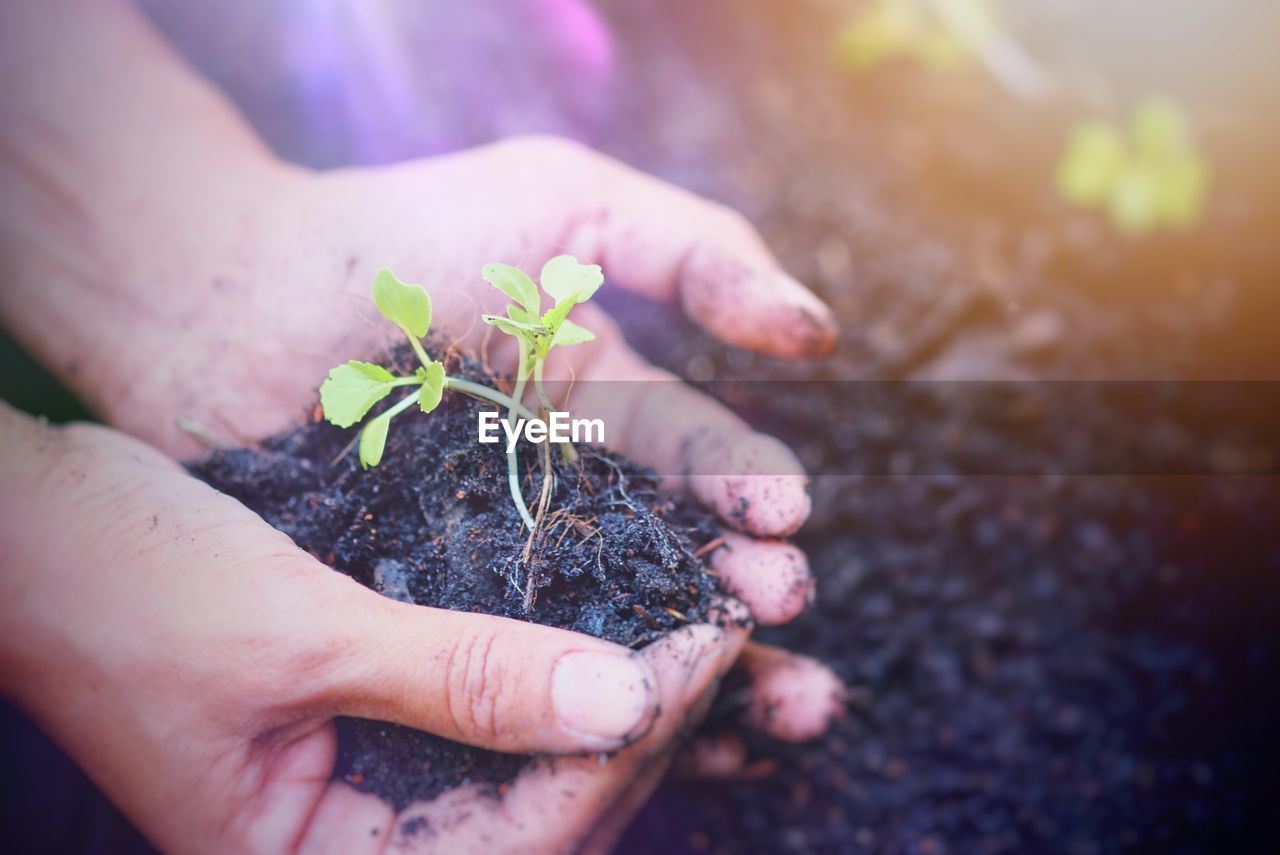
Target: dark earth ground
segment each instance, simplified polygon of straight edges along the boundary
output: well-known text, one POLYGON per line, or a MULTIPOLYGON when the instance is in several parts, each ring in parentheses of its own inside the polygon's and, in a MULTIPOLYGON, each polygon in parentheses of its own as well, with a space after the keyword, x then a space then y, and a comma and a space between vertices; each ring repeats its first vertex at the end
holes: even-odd
MULTIPOLYGON (((995 415, 955 406, 956 385, 945 383, 933 405, 905 415, 849 406, 844 385, 806 385, 784 400, 735 398, 755 418, 836 471, 890 471, 895 449, 928 476, 820 478, 815 484, 815 518, 800 538, 820 583, 818 606, 795 625, 761 634, 831 663, 853 688, 852 714, 821 742, 796 748, 755 742, 750 780, 731 784, 665 783, 624 840, 623 851, 1238 851, 1261 848, 1271 832, 1265 796, 1277 790, 1275 720, 1280 488, 1275 476, 1056 475, 1051 444, 1038 476, 951 474, 942 448, 899 439, 902 422, 961 420, 993 435, 992 471, 1025 437, 995 415)), ((1002 378, 1275 378, 1279 193, 1268 159, 1280 140, 1275 120, 1236 79, 1206 73, 1266 59, 1271 9, 1254 2, 1206 12, 1228 25, 1223 38, 1186 42, 1113 68, 1119 104, 1153 90, 1174 90, 1201 116, 1216 184, 1205 224, 1194 235, 1121 241, 1093 218, 1061 209, 1047 180, 1077 104, 1031 109, 1011 101, 978 75, 937 76, 902 67, 854 78, 834 69, 827 46, 849 7, 834 1, 745 7, 716 1, 602 5, 617 40, 619 74, 606 107, 576 112, 559 103, 510 98, 476 121, 475 106, 424 89, 460 146, 514 131, 568 130, 641 168, 738 208, 758 225, 787 266, 833 304, 845 327, 841 351, 822 365, 796 368, 725 351, 696 338, 629 332, 642 350, 696 381, 792 377, 823 380, 1002 378)), ((245 85, 241 45, 201 45, 167 12, 180 4, 151 2, 155 14, 201 68, 220 80, 283 155, 319 165, 381 157, 318 138, 297 105, 245 85)), ((1059 450, 1076 438, 1135 446, 1164 441, 1160 420, 1086 409, 1089 424, 1062 423, 1059 450)), ((1080 60, 1081 35, 1033 10, 1030 45, 1067 65, 1080 60)), ((1148 39, 1119 15, 1106 19, 1103 59, 1148 39)), ((502 15, 480 2, 456 15, 501 35, 502 15)), ((401 153, 432 150, 407 138, 401 153)), ((495 65, 493 75, 530 75, 495 65)), ((1080 3, 1102 16, 1108 4, 1080 3)), ((1195 431, 1177 447, 1196 448, 1195 431)))
MULTIPOLYGON (((1024 452, 1030 426, 986 408, 961 384, 941 382, 911 410, 869 407, 845 384, 741 383, 733 403, 827 471, 940 473, 905 477, 820 477, 814 485, 815 516, 800 538, 820 583, 817 607, 791 626, 761 633, 761 638, 821 657, 854 688, 852 713, 827 739, 805 747, 756 744, 750 781, 727 785, 668 782, 633 825, 622 850, 963 852, 1032 851, 1242 851, 1266 840, 1266 793, 1276 791, 1276 610, 1280 605, 1280 484, 1272 477, 1068 475, 1073 447, 1158 445, 1169 425, 1154 415, 1104 409, 1100 390, 1069 419, 1038 427, 1044 477, 951 475, 945 445, 912 440, 917 424, 990 434, 988 473, 1024 452)), ((1245 144, 1227 134, 1206 141, 1219 171, 1217 202, 1197 235, 1126 242, 1056 205, 1046 185, 1067 118, 1023 118, 988 87, 890 70, 874 79, 844 80, 822 58, 805 60, 804 44, 821 44, 821 23, 735 18, 715 4, 662 21, 674 54, 695 60, 653 63, 654 91, 687 101, 642 125, 667 128, 681 115, 702 115, 703 150, 637 151, 628 159, 746 211, 791 268, 835 306, 846 334, 840 353, 824 365, 792 368, 720 349, 697 337, 627 330, 645 354, 694 379, 860 379, 1274 377, 1277 248, 1270 235, 1276 200, 1257 160, 1231 162, 1245 144), (697 50, 730 39, 733 49, 697 50)), ((1047 383, 1031 396, 1061 405, 1059 388, 1047 383)), ((1191 429, 1183 454, 1210 440, 1191 429)), ((625 30, 634 35, 650 19, 636 14, 625 30)), ((1274 128, 1254 127, 1253 138, 1275 139, 1274 128)), ((983 473, 981 461, 969 460, 960 471, 983 473)), ((656 109, 641 93, 636 110, 656 109)))

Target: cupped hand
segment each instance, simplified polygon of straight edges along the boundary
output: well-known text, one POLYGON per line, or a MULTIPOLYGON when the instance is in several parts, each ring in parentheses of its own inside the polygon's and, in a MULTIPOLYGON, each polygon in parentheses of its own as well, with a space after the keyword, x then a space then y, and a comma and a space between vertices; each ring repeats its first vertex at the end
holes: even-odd
POLYGON ((4 609, 3 688, 73 755, 116 803, 165 851, 380 851, 394 832, 420 847, 469 852, 481 838, 578 841, 595 832, 599 817, 635 785, 636 771, 659 760, 740 648, 744 633, 695 624, 638 653, 580 634, 494 617, 411 606, 391 601, 328 569, 234 500, 200 483, 152 448, 102 427, 46 428, 0 404, 0 433, 7 448, 27 448, 29 459, 5 463, 1 536, 9 572, 0 577, 0 594, 19 607, 4 609), (602 767, 598 760, 545 760, 521 776, 501 802, 475 789, 457 790, 398 819, 387 804, 332 780, 337 743, 332 718, 341 714, 392 721, 493 750, 546 753, 623 751, 602 767), (502 825, 541 812, 562 817, 557 823, 502 825), (418 815, 430 818, 431 835, 398 829, 418 815), (502 817, 481 824, 479 811, 502 817), (552 766, 558 783, 545 786, 552 766))
MULTIPOLYGON (((374 356, 400 333, 377 317, 370 294, 374 271, 384 266, 429 288, 434 304, 433 328, 442 338, 480 349, 485 337, 480 313, 503 310, 506 300, 478 275, 483 264, 500 260, 536 272, 547 259, 564 251, 605 267, 605 285, 680 302, 694 319, 730 343, 787 356, 816 355, 832 346, 836 329, 825 305, 783 271, 742 216, 563 140, 528 137, 422 162, 318 174, 276 170, 253 184, 253 196, 190 243, 132 261, 129 274, 170 290, 151 307, 150 325, 164 331, 144 369, 98 370, 101 380, 86 385, 110 420, 179 457, 199 452, 197 437, 241 444, 287 428, 312 411, 319 383, 337 361, 374 356)), ((727 585, 763 624, 785 622, 801 612, 813 591, 804 555, 779 540, 801 527, 810 508, 802 466, 779 441, 753 431, 724 407, 639 358, 604 312, 585 304, 574 317, 599 335, 595 342, 561 350, 548 375, 578 381, 571 401, 575 415, 606 418, 610 446, 668 475, 673 486, 684 486, 720 516, 731 533, 714 560, 727 585)), ((512 368, 494 347, 494 368, 512 368)))
MULTIPOLYGON (((151 383, 129 383, 130 371, 105 372, 96 400, 109 419, 180 457, 199 450, 195 436, 242 444, 289 427, 312 410, 319 381, 339 360, 370 357, 395 340, 393 329, 378 320, 369 295, 374 271, 383 265, 429 288, 435 308, 434 329, 446 339, 481 348, 480 312, 501 310, 504 300, 478 276, 482 264, 501 260, 535 272, 550 256, 566 251, 605 267, 606 284, 680 302, 694 319, 730 342, 790 357, 822 352, 833 343, 832 321, 820 301, 780 270, 752 229, 738 215, 563 141, 529 138, 409 165, 323 174, 274 172, 237 216, 169 256, 139 257, 130 274, 167 283, 184 276, 186 289, 153 309, 171 337, 152 343, 151 383)), ((506 684, 510 705, 481 706, 493 733, 466 732, 421 711, 379 705, 373 684, 313 711, 291 756, 305 757, 309 797, 323 791, 314 818, 329 839, 337 828, 393 828, 389 807, 328 780, 328 717, 340 713, 398 721, 483 746, 523 751, 599 751, 648 734, 602 767, 594 760, 544 760, 495 805, 468 789, 414 809, 457 839, 543 840, 554 831, 569 840, 607 839, 656 782, 689 721, 691 704, 739 653, 743 634, 700 629, 669 639, 627 663, 646 674, 648 719, 609 718, 615 730, 603 743, 554 727, 546 695, 556 657, 582 638, 505 621, 422 611, 405 632, 484 633, 484 662, 543 699, 529 705, 506 684), (690 679, 683 664, 704 646, 719 648, 717 666, 690 679), (556 829, 520 818, 567 794, 556 829)), ((571 403, 576 413, 627 426, 610 444, 688 489, 724 520, 726 546, 712 555, 717 572, 759 623, 781 623, 801 612, 813 592, 804 554, 781 539, 802 525, 810 509, 802 468, 778 441, 753 432, 728 410, 640 359, 605 314, 585 305, 574 316, 599 335, 595 342, 570 349, 550 370, 560 378, 649 382, 581 384, 571 403)), ((785 657, 794 667, 756 671, 756 724, 784 738, 811 738, 838 712, 838 684, 828 671, 805 659, 785 657)), ((369 602, 372 595, 339 578, 318 585, 365 604, 371 613, 401 612, 408 607, 369 602)), ((409 649, 390 637, 392 622, 368 628, 380 651, 409 649)), ((449 699, 449 673, 412 696, 425 702, 434 690, 449 699)), ((300 630, 254 613, 275 638, 300 630)), ((275 573, 263 556, 243 558, 263 580, 275 573)), ((297 832, 297 815, 281 808, 277 822, 297 832)), ((747 664, 775 654, 752 646, 747 664)))

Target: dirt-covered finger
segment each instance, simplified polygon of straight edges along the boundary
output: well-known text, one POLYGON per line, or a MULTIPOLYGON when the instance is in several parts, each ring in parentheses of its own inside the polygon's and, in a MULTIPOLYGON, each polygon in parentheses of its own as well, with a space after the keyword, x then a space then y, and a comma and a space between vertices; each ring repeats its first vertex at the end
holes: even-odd
POLYGON ((815 585, 804 553, 792 544, 781 541, 756 539, 732 532, 726 532, 722 534, 724 546, 711 554, 711 562, 727 592, 743 602, 750 610, 753 617, 760 625, 775 625, 795 619, 814 599, 815 585))
POLYGON ((845 689, 838 677, 826 666, 814 659, 758 643, 748 643, 738 659, 750 677, 750 698, 745 715, 746 724, 781 740, 796 742, 806 741, 822 735, 834 719, 844 714, 845 689))
POLYGON ((634 744, 615 754, 584 757, 543 757, 524 771, 501 797, 488 787, 472 786, 452 790, 429 802, 413 804, 400 814, 391 844, 393 850, 471 852, 513 851, 523 847, 535 851, 579 851, 606 813, 657 764, 665 763, 674 741, 686 731, 691 707, 706 696, 724 667, 725 637, 722 631, 710 625, 691 625, 677 631, 646 648, 642 654, 656 675, 661 712, 648 733, 634 744), (546 822, 548 815, 558 818, 553 825, 546 822))

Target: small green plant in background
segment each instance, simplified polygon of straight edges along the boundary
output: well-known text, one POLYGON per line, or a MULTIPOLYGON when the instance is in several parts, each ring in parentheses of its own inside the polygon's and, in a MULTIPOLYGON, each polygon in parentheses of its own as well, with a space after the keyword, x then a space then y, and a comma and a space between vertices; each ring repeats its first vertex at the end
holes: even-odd
POLYGON ((871 0, 855 18, 838 33, 836 41, 836 57, 849 69, 860 72, 893 60, 915 61, 938 72, 953 71, 976 60, 1009 94, 1028 102, 1042 102, 1052 87, 1044 72, 1021 46, 1005 22, 998 0, 871 0))
POLYGON ((1201 219, 1210 181, 1210 171, 1206 158, 1197 150, 1187 114, 1176 101, 1161 96, 1143 101, 1131 111, 1126 128, 1111 121, 1090 118, 1076 124, 1057 167, 1056 185, 1064 199, 1078 207, 1104 210, 1116 228, 1130 234, 1144 234, 1163 229, 1186 230, 1194 227, 1201 219))
POLYGON ((914 59, 934 69, 943 70, 955 67, 965 56, 964 47, 934 21, 927 8, 914 0, 874 0, 860 15, 846 26, 837 37, 837 54, 846 65, 855 70, 865 70, 894 59, 914 59))
MULTIPOLYGON (((324 418, 341 428, 351 427, 364 418, 371 408, 398 388, 414 388, 413 392, 365 424, 359 435, 359 460, 365 468, 380 464, 392 419, 415 405, 426 414, 438 408, 445 391, 451 390, 507 408, 507 420, 536 418, 535 414, 521 403, 528 379, 532 376, 543 407, 553 409, 543 387, 543 365, 554 347, 588 342, 596 336, 567 318, 571 308, 589 299, 604 281, 599 266, 579 264, 572 256, 562 255, 548 261, 541 272, 542 292, 551 298, 552 306, 543 314, 540 290, 525 273, 510 265, 491 264, 482 269, 485 279, 517 302, 507 308, 507 317, 484 315, 485 321, 512 335, 521 343, 516 385, 512 395, 468 380, 447 375, 442 363, 428 356, 421 341, 429 332, 432 314, 430 297, 421 284, 400 282, 387 268, 379 271, 374 279, 374 300, 381 314, 404 332, 420 363, 412 376, 398 376, 374 363, 351 360, 332 369, 319 390, 324 418)), ((521 491, 514 445, 507 455, 509 482, 512 498, 532 536, 537 526, 521 491)), ((549 455, 544 458, 544 485, 539 517, 544 513, 551 479, 549 455)))

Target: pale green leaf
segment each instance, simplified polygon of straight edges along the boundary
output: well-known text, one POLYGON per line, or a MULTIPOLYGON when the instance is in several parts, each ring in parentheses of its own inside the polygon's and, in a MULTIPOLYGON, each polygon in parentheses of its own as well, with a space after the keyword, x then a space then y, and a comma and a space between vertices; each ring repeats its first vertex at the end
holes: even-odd
POLYGON ((1109 212, 1114 225, 1122 231, 1134 234, 1148 233, 1159 226, 1162 216, 1160 205, 1159 177, 1149 168, 1141 164, 1132 164, 1125 168, 1117 179, 1109 200, 1109 212))
POLYGON ((1152 97, 1135 106, 1130 116, 1130 135, 1135 149, 1139 156, 1152 159, 1178 156, 1191 149, 1190 122, 1180 105, 1169 97, 1152 97))
POLYGON ((484 323, 497 327, 504 332, 518 338, 525 338, 541 331, 541 326, 534 324, 524 323, 500 316, 494 315, 481 315, 484 323))
POLYGON ((587 265, 579 263, 576 258, 570 255, 560 255, 549 260, 542 269, 540 276, 541 287, 557 304, 572 297, 577 302, 585 302, 593 295, 603 282, 603 275, 599 265, 587 265))
POLYGON ((512 320, 518 323, 534 325, 538 322, 538 315, 535 313, 532 314, 520 307, 513 305, 508 305, 507 310, 507 316, 512 320))
POLYGON ((569 312, 576 304, 572 298, 568 298, 557 303, 554 307, 544 314, 541 320, 541 324, 550 334, 554 335, 566 318, 569 312))
POLYGON ((1192 227, 1200 220, 1209 182, 1209 169, 1204 159, 1195 155, 1188 154, 1181 157, 1168 159, 1162 162, 1158 169, 1159 192, 1161 199, 1160 207, 1163 219, 1170 226, 1177 229, 1186 229, 1192 227))
POLYGON ((529 276, 514 266, 496 263, 485 265, 482 269, 482 276, 492 285, 514 300, 528 312, 535 315, 540 312, 541 300, 537 287, 529 276))
POLYGON ((423 286, 415 283, 402 283, 389 270, 383 267, 376 275, 374 285, 374 299, 381 313, 409 335, 420 339, 426 335, 430 327, 432 312, 430 298, 423 286))
POLYGON ((551 347, 574 345, 593 341, 596 337, 594 333, 566 318, 556 332, 551 343, 551 347))
POLYGON ((445 375, 443 364, 439 362, 432 362, 430 366, 424 369, 424 382, 418 396, 418 402, 421 409, 424 413, 429 413, 438 407, 441 401, 444 389, 445 375))
POLYGON ((325 418, 332 423, 343 428, 349 427, 361 419, 371 407, 387 395, 393 387, 392 382, 396 379, 390 372, 378 365, 354 360, 333 368, 320 388, 320 399, 325 418))
POLYGON ((377 466, 381 461, 392 415, 391 410, 371 420, 365 426, 360 435, 358 452, 361 465, 366 468, 377 466))
POLYGON ((1086 120, 1078 123, 1073 130, 1067 148, 1058 164, 1057 185, 1062 196, 1075 205, 1089 206, 1101 204, 1109 197, 1126 160, 1125 142, 1121 133, 1113 124, 1099 120, 1086 120))

